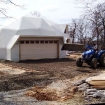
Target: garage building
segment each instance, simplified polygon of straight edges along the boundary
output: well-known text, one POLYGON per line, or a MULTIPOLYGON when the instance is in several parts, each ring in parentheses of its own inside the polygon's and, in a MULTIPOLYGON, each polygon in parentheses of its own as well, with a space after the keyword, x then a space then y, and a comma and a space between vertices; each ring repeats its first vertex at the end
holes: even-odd
POLYGON ((12 61, 16 61, 17 62, 23 60, 29 60, 46 59, 64 58, 66 57, 66 51, 62 51, 61 49, 63 45, 63 44, 67 42, 66 40, 69 40, 70 42, 70 38, 68 34, 67 35, 68 29, 67 25, 60 25, 56 23, 46 19, 34 17, 32 16, 25 16, 2 28, 0 32, 0 59, 8 60, 12 61))

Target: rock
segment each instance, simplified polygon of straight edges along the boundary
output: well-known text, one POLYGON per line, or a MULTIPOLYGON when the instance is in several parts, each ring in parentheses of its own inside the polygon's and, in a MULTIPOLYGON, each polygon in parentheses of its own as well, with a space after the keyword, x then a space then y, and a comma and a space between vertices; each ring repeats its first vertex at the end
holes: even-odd
POLYGON ((96 92, 98 90, 96 89, 88 89, 86 90, 88 94, 88 92, 96 92))
POLYGON ((71 88, 70 91, 72 93, 74 93, 78 91, 78 87, 76 86, 75 86, 71 88))
POLYGON ((84 81, 87 79, 82 79, 73 83, 74 86, 78 86, 86 82, 84 81))
POLYGON ((92 95, 96 93, 97 91, 97 89, 87 89, 84 93, 85 98, 87 95, 92 95))
POLYGON ((84 93, 85 98, 86 97, 90 97, 97 98, 98 97, 102 99, 103 101, 105 98, 105 90, 101 90, 93 89, 87 89, 84 93))
POLYGON ((86 91, 89 87, 90 86, 86 83, 84 83, 78 86, 78 91, 86 91))

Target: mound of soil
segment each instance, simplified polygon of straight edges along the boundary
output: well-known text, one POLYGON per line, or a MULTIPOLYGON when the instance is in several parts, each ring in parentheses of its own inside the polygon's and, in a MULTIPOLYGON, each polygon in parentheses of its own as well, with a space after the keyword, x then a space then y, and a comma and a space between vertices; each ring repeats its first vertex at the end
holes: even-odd
POLYGON ((37 99, 37 100, 41 100, 41 101, 45 100, 50 101, 63 101, 73 98, 74 94, 77 90, 79 88, 75 87, 77 86, 73 87, 72 86, 70 83, 70 81, 65 80, 63 81, 58 81, 51 84, 45 87, 35 87, 26 92, 26 94, 25 95, 33 97, 37 99))

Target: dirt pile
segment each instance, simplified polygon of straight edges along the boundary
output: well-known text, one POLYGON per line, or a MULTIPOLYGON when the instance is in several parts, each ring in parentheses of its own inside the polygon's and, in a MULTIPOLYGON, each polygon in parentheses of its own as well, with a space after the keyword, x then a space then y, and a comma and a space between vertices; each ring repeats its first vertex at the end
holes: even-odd
POLYGON ((4 73, 0 71, 0 75, 4 75, 4 73))
MULTIPOLYGON (((58 92, 57 90, 53 89, 48 89, 45 87, 41 88, 43 87, 35 87, 34 89, 30 90, 26 93, 26 95, 36 98, 37 100, 41 100, 42 102, 42 100, 53 101, 62 101, 67 100, 73 98, 74 92, 71 91, 71 92, 67 90, 65 90, 62 92, 58 92)), ((75 89, 77 88, 73 88, 74 90, 73 91, 77 90, 75 89)))
POLYGON ((69 84, 67 84, 64 82, 58 81, 57 83, 53 83, 50 85, 46 87, 35 87, 26 92, 26 94, 24 94, 35 98, 38 100, 42 100, 53 101, 63 101, 73 98, 74 95, 77 90, 77 87, 72 87, 70 83, 69 86, 66 86, 69 84), (60 86, 58 86, 59 83, 60 86))
POLYGON ((34 97, 38 100, 45 100, 54 101, 58 99, 60 97, 58 97, 55 89, 51 90, 47 89, 44 87, 36 87, 26 93, 26 95, 33 97, 34 97))

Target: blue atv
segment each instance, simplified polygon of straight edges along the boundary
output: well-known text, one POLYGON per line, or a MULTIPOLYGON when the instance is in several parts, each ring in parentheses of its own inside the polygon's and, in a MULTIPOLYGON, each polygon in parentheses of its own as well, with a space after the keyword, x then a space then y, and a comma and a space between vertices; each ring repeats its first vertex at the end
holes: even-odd
POLYGON ((101 50, 99 51, 91 47, 90 49, 89 47, 89 50, 82 53, 82 57, 77 59, 76 61, 76 65, 79 67, 82 67, 83 63, 84 62, 91 66, 92 68, 96 69, 98 64, 101 66, 105 66, 105 50, 101 50))

